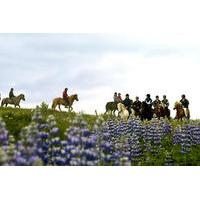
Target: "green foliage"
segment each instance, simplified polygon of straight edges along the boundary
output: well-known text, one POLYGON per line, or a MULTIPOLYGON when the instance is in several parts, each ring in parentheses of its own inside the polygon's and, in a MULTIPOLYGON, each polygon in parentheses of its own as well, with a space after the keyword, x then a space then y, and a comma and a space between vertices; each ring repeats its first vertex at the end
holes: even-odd
POLYGON ((48 111, 48 109, 49 105, 47 103, 43 102, 42 102, 40 106, 41 113, 42 112, 44 113, 48 111))
MULTIPOLYGON (((19 133, 23 127, 28 126, 31 122, 35 109, 23 109, 13 108, 7 107, 9 108, 2 108, 1 106, 0 111, 0 116, 2 117, 6 124, 7 130, 8 128, 9 133, 13 135, 15 139, 19 139, 19 133)), ((57 125, 61 131, 61 135, 64 136, 64 133, 69 126, 71 125, 74 118, 75 118, 76 114, 72 112, 73 113, 55 111, 50 109, 46 110, 46 108, 40 110, 42 114, 43 118, 42 120, 45 121, 49 115, 53 115, 55 118, 57 125)), ((83 119, 88 122, 88 127, 91 131, 97 118, 96 116, 83 114, 83 119)))

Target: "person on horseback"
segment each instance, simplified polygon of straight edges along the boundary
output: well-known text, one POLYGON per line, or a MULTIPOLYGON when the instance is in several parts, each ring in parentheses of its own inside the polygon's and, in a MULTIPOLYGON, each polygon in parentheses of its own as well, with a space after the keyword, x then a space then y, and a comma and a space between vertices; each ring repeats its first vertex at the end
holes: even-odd
POLYGON ((150 94, 147 94, 146 97, 145 102, 148 106, 150 109, 152 106, 152 100, 150 94))
POLYGON ((154 109, 157 105, 161 104, 161 102, 158 95, 157 97, 156 95, 156 98, 153 102, 154 109))
POLYGON ((68 93, 68 88, 65 88, 63 92, 63 99, 64 99, 66 103, 66 108, 69 104, 69 101, 68 96, 69 98, 67 91, 68 93))
POLYGON ((185 95, 183 94, 181 97, 180 103, 181 103, 185 112, 186 117, 189 119, 190 117, 189 105, 189 101, 187 100, 185 95))
POLYGON ((142 103, 139 99, 139 97, 136 97, 136 99, 133 103, 133 106, 132 106, 137 116, 138 114, 139 116, 140 112, 141 109, 142 103))
POLYGON ((118 97, 118 103, 124 102, 123 101, 121 95, 121 93, 118 93, 117 99, 118 97))
POLYGON ((113 98, 114 102, 117 103, 118 103, 118 99, 117 92, 115 92, 113 98))
POLYGON ((11 87, 9 94, 9 98, 12 99, 15 97, 14 93, 14 89, 12 88, 11 87))
POLYGON ((129 98, 129 94, 126 94, 126 97, 124 101, 123 102, 124 106, 125 106, 129 113, 130 116, 131 113, 131 108, 133 103, 131 99, 129 98))
POLYGON ((167 95, 163 95, 163 98, 162 103, 164 107, 164 108, 168 109, 169 105, 169 102, 166 96, 167 95))

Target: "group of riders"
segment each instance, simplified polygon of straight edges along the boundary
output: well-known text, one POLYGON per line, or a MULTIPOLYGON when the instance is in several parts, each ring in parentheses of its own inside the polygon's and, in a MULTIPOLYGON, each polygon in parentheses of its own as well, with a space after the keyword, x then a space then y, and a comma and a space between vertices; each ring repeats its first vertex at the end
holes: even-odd
MULTIPOLYGON (((125 95, 125 99, 123 100, 120 93, 115 92, 113 98, 115 104, 121 103, 125 106, 129 113, 129 116, 131 113, 133 108, 136 116, 139 116, 144 109, 146 109, 146 115, 150 115, 145 118, 149 118, 153 117, 153 114, 161 113, 161 116, 159 117, 170 117, 169 102, 166 95, 163 95, 163 99, 161 101, 159 97, 160 96, 156 96, 154 102, 152 99, 150 94, 147 94, 145 99, 144 101, 140 101, 139 97, 137 96, 134 101, 129 98, 129 94, 127 94, 125 95), (162 110, 160 109, 163 109, 163 114, 164 116, 162 116, 162 110)), ((189 109, 189 102, 185 95, 183 94, 181 97, 180 103, 184 110, 186 110, 185 114, 187 118, 190 118, 189 109)))
MULTIPOLYGON (((125 99, 122 99, 121 94, 116 92, 115 91, 113 98, 113 102, 109 102, 106 107, 106 113, 109 109, 110 110, 115 112, 117 109, 117 105, 120 103, 124 105, 125 109, 127 109, 129 113, 129 117, 132 113, 133 110, 135 114, 133 115, 138 116, 142 119, 148 119, 148 120, 152 119, 152 118, 154 114, 158 117, 166 117, 170 118, 169 102, 166 95, 163 95, 163 99, 161 100, 160 101, 159 96, 156 96, 154 102, 152 99, 150 94, 147 94, 145 99, 144 101, 140 101, 139 97, 136 97, 134 101, 129 98, 129 94, 125 94, 125 99)), ((67 108, 72 109, 72 105, 74 101, 74 100, 78 101, 78 95, 76 94, 69 96, 68 93, 68 88, 65 88, 62 94, 62 98, 57 98, 53 100, 52 108, 55 109, 58 104, 60 110, 60 105, 64 105, 67 108)), ((190 118, 189 106, 189 102, 185 95, 183 94, 180 101, 175 103, 178 104, 173 108, 175 109, 179 108, 179 112, 177 112, 177 116, 175 117, 179 118, 179 115, 183 117, 190 118)), ((9 94, 9 98, 7 98, 3 99, 1 105, 13 104, 20 107, 19 102, 20 104, 20 100, 25 100, 25 96, 22 94, 18 96, 14 96, 14 90, 15 89, 11 88, 9 94)))

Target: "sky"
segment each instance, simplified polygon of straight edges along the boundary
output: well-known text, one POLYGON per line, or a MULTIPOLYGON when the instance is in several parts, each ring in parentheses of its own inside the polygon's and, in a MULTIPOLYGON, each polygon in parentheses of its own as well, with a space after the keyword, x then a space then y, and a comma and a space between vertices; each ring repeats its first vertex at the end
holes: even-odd
MULTIPOLYGON (((0 92, 2 97, 8 96, 9 91, 12 86, 15 90, 15 94, 25 93, 26 101, 21 104, 24 107, 34 107, 44 101, 51 105, 53 98, 61 96, 65 87, 69 88, 69 95, 77 93, 80 101, 74 103, 74 111, 94 114, 96 109, 99 113, 105 112, 105 106, 106 102, 112 101, 114 92, 120 92, 123 98, 127 92, 133 101, 137 95, 142 101, 149 92, 154 100, 156 95, 162 96, 166 94, 170 102, 170 108, 172 109, 175 101, 180 100, 181 95, 184 93, 190 102, 190 106, 192 118, 200 118, 198 86, 200 57, 199 58, 200 47, 200 43, 198 39, 198 35, 191 34, 187 35, 181 34, 155 35, 113 34, 97 34, 93 33, 87 34, 75 34, 71 33, 65 34, 13 34, 0 34, 0 92)), ((176 115, 173 110, 172 116, 176 115)))

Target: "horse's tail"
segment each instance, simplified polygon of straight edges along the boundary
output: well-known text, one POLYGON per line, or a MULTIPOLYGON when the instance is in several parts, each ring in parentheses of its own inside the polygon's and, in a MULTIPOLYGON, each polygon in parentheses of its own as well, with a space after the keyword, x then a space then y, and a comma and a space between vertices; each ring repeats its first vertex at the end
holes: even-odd
POLYGON ((109 103, 107 103, 105 107, 106 109, 105 115, 109 110, 109 103))
POLYGON ((2 108, 4 105, 4 99, 2 99, 1 106, 2 108))

